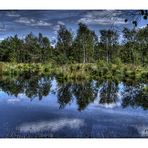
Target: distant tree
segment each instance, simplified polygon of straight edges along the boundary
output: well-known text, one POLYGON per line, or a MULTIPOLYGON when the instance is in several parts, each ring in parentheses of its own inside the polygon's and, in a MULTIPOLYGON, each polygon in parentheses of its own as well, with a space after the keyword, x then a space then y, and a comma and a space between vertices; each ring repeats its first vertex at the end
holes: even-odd
POLYGON ((100 34, 101 34, 100 38, 100 42, 103 48, 105 55, 107 63, 108 62, 110 62, 112 58, 113 54, 114 52, 115 54, 117 43, 118 45, 118 35, 116 31, 110 30, 100 30, 100 34))
POLYGON ((28 62, 36 62, 41 61, 42 58, 40 52, 41 54, 41 51, 38 44, 38 38, 34 35, 32 34, 34 33, 32 33, 28 34, 25 38, 24 44, 25 52, 25 60, 28 62))
POLYGON ((60 25, 60 29, 58 31, 57 42, 56 49, 59 54, 63 54, 62 55, 65 59, 66 60, 73 54, 72 51, 73 53, 72 49, 73 39, 72 33, 63 25, 60 25))
MULTIPOLYGON (((137 39, 139 50, 141 57, 141 62, 144 66, 145 62, 145 59, 148 59, 147 55, 148 57, 148 25, 147 27, 140 29, 137 34, 137 39)), ((147 63, 148 61, 148 60, 146 61, 147 63)))
POLYGON ((41 56, 40 62, 45 62, 49 60, 51 58, 52 54, 52 50, 49 39, 46 37, 45 37, 40 33, 39 32, 38 40, 39 48, 41 49, 39 49, 41 53, 40 52, 41 56))
POLYGON ((137 33, 135 29, 131 29, 131 30, 127 28, 124 28, 123 31, 123 43, 124 45, 122 50, 121 51, 121 55, 120 55, 123 62, 128 63, 133 63, 134 65, 135 61, 135 54, 136 50, 135 52, 136 42, 136 33, 137 33))
POLYGON ((12 55, 10 55, 11 57, 11 61, 20 62, 21 62, 21 57, 22 57, 21 53, 22 55, 23 41, 21 39, 20 40, 16 34, 15 36, 10 38, 10 41, 11 45, 10 45, 12 49, 12 55))
POLYGON ((10 45, 9 38, 5 39, 0 43, 0 60, 6 62, 10 62, 10 58, 9 55, 11 48, 10 50, 10 45))
POLYGON ((90 30, 87 25, 80 23, 75 37, 64 25, 60 25, 58 33, 57 39, 54 44, 50 42, 49 38, 45 36, 41 33, 36 37, 33 33, 29 33, 25 38, 19 38, 17 35, 8 37, 0 42, 0 61, 8 62, 29 63, 34 62, 39 63, 45 63, 51 61, 61 65, 69 63, 87 63, 96 62, 101 60, 106 61, 109 63, 117 63, 121 62, 126 63, 139 64, 141 63, 144 67, 148 62, 148 32, 148 26, 143 28, 136 28, 130 29, 125 27, 122 32, 121 38, 119 38, 118 31, 110 29, 106 30, 100 30, 100 36, 99 40, 94 31, 90 30))
POLYGON ((15 37, 9 37, 1 42, 0 46, 1 56, 1 60, 5 61, 14 62, 19 62, 21 57, 21 50, 23 45, 23 41, 19 39, 17 35, 13 36, 15 37))
POLYGON ((77 33, 77 35, 75 39, 75 47, 76 49, 75 56, 77 59, 77 61, 85 63, 88 62, 92 62, 94 57, 94 47, 97 41, 97 35, 96 37, 95 32, 90 30, 85 24, 79 23, 79 27, 77 33))

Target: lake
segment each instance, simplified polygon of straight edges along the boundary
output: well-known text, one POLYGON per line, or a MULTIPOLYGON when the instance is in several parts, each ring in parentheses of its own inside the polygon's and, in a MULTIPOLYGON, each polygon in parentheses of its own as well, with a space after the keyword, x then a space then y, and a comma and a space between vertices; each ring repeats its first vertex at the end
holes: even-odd
POLYGON ((131 137, 129 138, 139 137, 143 138, 148 136, 148 95, 146 89, 147 85, 141 82, 121 82, 123 81, 116 82, 109 80, 103 80, 73 81, 64 81, 59 79, 54 76, 50 75, 39 76, 35 74, 24 74, 15 78, 11 78, 1 77, 0 82, 0 137, 3 138, 65 138, 120 138, 131 137))

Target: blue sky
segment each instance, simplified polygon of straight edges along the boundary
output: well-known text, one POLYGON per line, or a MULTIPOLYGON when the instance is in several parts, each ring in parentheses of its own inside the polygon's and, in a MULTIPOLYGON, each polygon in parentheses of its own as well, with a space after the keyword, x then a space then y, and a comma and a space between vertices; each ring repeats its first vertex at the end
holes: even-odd
MULTIPOLYGON (((124 27, 129 27, 132 25, 129 22, 125 23, 125 18, 131 19, 132 18, 128 15, 135 10, 16 10, 6 10, 4 11, 0 11, 0 40, 1 40, 11 35, 13 35, 17 34, 21 37, 23 37, 27 34, 31 32, 36 35, 40 32, 45 35, 49 37, 51 40, 56 38, 58 29, 60 24, 66 25, 68 29, 69 29, 75 34, 78 27, 78 23, 81 22, 87 24, 89 28, 93 30, 99 35, 99 30, 102 29, 107 29, 113 26, 114 26, 120 30, 124 27)), ((148 23, 147 21, 141 20, 138 27, 142 27, 148 23)))

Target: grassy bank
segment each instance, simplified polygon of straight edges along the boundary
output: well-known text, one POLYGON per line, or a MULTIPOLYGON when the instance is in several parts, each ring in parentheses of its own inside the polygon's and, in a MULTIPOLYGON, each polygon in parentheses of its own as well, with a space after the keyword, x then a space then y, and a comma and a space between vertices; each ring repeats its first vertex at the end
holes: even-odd
POLYGON ((2 63, 1 61, 0 66, 0 75, 6 75, 13 76, 18 75, 25 72, 33 72, 39 74, 53 74, 57 76, 57 78, 64 80, 70 80, 68 79, 77 80, 83 80, 93 79, 97 80, 104 79, 128 81, 132 80, 133 81, 140 81, 147 82, 148 78, 148 68, 146 67, 139 66, 127 64, 128 65, 122 64, 109 64, 101 62, 100 62, 96 64, 92 63, 82 64, 69 64, 63 65, 61 66, 49 63, 48 64, 44 64, 38 63, 39 64, 34 63, 30 64, 20 63, 21 64, 11 63, 2 63))

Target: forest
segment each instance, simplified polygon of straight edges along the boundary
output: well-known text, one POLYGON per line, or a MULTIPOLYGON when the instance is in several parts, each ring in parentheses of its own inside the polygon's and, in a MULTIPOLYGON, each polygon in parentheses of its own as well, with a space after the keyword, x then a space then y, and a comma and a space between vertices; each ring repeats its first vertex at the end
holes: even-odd
POLYGON ((95 63, 101 61, 108 63, 113 63, 117 64, 119 63, 140 65, 144 66, 148 64, 148 57, 147 53, 148 45, 148 26, 141 29, 132 29, 124 28, 122 32, 119 35, 118 31, 109 29, 110 30, 100 30, 100 36, 98 37, 93 30, 90 30, 87 25, 80 23, 75 37, 64 25, 60 25, 60 29, 58 31, 57 39, 55 42, 54 47, 48 37, 44 36, 40 32, 38 36, 36 36, 32 33, 28 34, 25 38, 21 39, 16 35, 15 36, 11 36, 5 39, 0 42, 0 61, 3 62, 26 63, 49 63, 49 62, 58 64, 62 65, 68 63, 70 64, 75 63, 95 63), (121 36, 122 33, 122 38, 121 36))
POLYGON ((56 41, 50 41, 48 37, 44 36, 40 32, 37 37, 32 33, 28 34, 25 38, 19 38, 18 35, 8 37, 0 42, 0 72, 1 76, 6 75, 17 75, 24 72, 33 72, 41 74, 55 74, 59 79, 68 80, 77 80, 104 79, 108 79, 120 81, 142 81, 145 83, 147 82, 148 74, 147 68, 148 64, 148 26, 141 28, 132 27, 134 29, 123 28, 122 32, 113 29, 103 30, 99 32, 100 36, 97 36, 94 31, 90 29, 86 24, 80 23, 79 22, 76 34, 75 36, 71 31, 67 29, 65 25, 61 25, 57 33, 57 37, 56 41))

